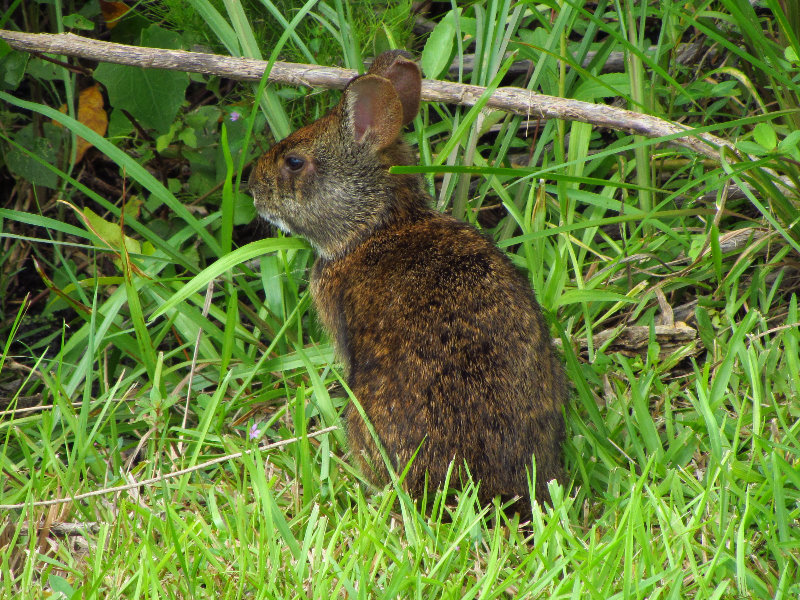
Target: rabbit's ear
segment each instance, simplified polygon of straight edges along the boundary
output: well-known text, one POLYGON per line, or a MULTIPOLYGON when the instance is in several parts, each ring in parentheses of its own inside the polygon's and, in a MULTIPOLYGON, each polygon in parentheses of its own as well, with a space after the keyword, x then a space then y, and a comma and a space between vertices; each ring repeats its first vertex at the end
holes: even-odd
POLYGON ((356 142, 361 143, 369 141, 375 144, 377 150, 383 149, 393 143, 399 135, 403 124, 404 109, 394 87, 390 81, 380 76, 367 74, 352 81, 345 90, 344 97, 346 117, 356 142))
POLYGON ((391 50, 382 53, 374 59, 368 73, 379 75, 391 81, 397 93, 403 107, 403 125, 410 123, 419 111, 421 90, 421 74, 419 66, 411 60, 412 54, 402 50, 391 50))

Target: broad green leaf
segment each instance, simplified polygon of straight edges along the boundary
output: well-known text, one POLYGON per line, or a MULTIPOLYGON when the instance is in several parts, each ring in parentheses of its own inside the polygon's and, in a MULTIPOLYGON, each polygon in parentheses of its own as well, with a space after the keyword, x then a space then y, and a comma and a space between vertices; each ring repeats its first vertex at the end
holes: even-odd
POLYGON ((108 139, 114 138, 125 137, 133 133, 134 127, 128 117, 124 114, 122 110, 112 110, 109 119, 107 134, 108 139))
POLYGON ((796 148, 800 146, 800 130, 790 132, 780 143, 779 146, 782 149, 787 149, 796 148))
POLYGON ((22 80, 25 73, 27 63, 30 55, 24 52, 12 52, 0 57, 0 89, 15 90, 22 80))
POLYGON ((606 73, 586 80, 577 88, 572 97, 578 100, 593 102, 598 99, 619 96, 620 94, 629 95, 631 91, 630 76, 626 73, 606 73))
POLYGON ((141 254, 141 245, 139 241, 128 236, 124 236, 118 223, 114 223, 107 221, 87 207, 83 209, 83 214, 91 228, 99 237, 113 248, 117 250, 121 250, 123 240, 129 253, 141 254))
POLYGON ((49 81, 56 80, 63 81, 63 68, 57 65, 39 58, 32 58, 28 63, 26 69, 26 74, 37 79, 47 80, 49 81))
MULTIPOLYGON (((48 163, 57 164, 58 153, 61 146, 62 132, 50 123, 43 123, 42 128, 44 135, 39 137, 34 130, 34 125, 30 124, 21 129, 14 137, 14 141, 48 163)), ((18 148, 12 148, 4 158, 9 170, 18 176, 34 184, 53 189, 58 187, 58 178, 56 174, 41 163, 26 154, 18 148)))
MULTIPOLYGON (((185 72, 159 69, 149 69, 104 63, 97 67, 94 72, 95 79, 104 85, 108 93, 110 103, 113 108, 126 110, 145 127, 154 129, 161 133, 167 132, 176 117, 179 109, 184 100, 190 77, 185 72)), ((155 25, 152 25, 142 33, 142 46, 179 48, 179 38, 155 25)))
POLYGON ((768 150, 773 150, 777 145, 777 136, 772 126, 768 123, 761 122, 757 124, 754 129, 753 134, 755 141, 764 148, 768 150))
POLYGON ((256 215, 256 212, 252 196, 241 192, 236 195, 233 214, 234 218, 234 225, 243 225, 251 222, 256 215))
POLYGON ((456 31, 455 12, 451 10, 434 28, 425 44, 420 61, 425 77, 435 80, 449 65, 454 49, 456 31))
POLYGON ((784 139, 782 139, 778 145, 780 151, 790 154, 795 160, 800 161, 800 130, 790 132, 784 139))
POLYGON ((85 30, 89 31, 94 29, 94 23, 86 17, 77 13, 71 14, 63 17, 62 22, 65 27, 73 29, 85 30))
POLYGON ((75 590, 69 583, 67 579, 58 575, 52 574, 48 578, 48 584, 56 595, 63 595, 64 598, 71 598, 73 595, 75 590))

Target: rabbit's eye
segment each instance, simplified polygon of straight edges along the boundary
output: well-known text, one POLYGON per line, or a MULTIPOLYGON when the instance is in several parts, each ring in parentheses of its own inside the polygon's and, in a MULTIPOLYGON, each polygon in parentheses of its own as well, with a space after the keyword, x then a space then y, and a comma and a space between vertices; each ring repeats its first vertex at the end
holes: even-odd
POLYGON ((284 161, 289 170, 294 172, 298 172, 302 169, 305 164, 305 160, 301 158, 296 156, 290 155, 285 158, 284 161))

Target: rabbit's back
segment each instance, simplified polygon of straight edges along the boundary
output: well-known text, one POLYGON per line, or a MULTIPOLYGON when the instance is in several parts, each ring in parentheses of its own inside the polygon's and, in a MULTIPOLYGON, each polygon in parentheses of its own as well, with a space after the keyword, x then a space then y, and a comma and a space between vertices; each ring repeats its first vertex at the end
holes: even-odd
MULTIPOLYGON (((312 291, 322 323, 332 333, 337 350, 347 367, 349 385, 368 416, 395 467, 402 469, 420 447, 406 481, 411 493, 420 493, 428 471, 430 488, 443 483, 451 459, 460 467, 465 460, 474 478, 481 481, 481 497, 527 495, 526 473, 534 453, 537 465, 537 498, 546 499, 546 480, 561 479, 561 445, 564 437, 561 409, 565 396, 563 369, 554 356, 546 323, 528 284, 498 249, 473 227, 427 209, 415 217, 377 232, 347 255, 332 262, 319 258, 312 273, 312 291)), ((367 474, 374 472, 378 481, 385 480, 384 464, 360 415, 351 404, 345 414, 352 453, 367 474)))

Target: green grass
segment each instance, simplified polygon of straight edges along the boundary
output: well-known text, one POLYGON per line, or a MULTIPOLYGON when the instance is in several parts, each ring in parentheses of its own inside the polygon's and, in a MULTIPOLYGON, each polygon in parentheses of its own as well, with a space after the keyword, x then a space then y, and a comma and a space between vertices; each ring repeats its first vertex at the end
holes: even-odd
MULTIPOLYGON (((553 507, 534 506, 529 524, 477 501, 475 484, 455 481, 448 495, 432 489, 424 504, 408 497, 399 484, 374 490, 349 463, 339 415, 349 398, 333 390, 343 377, 327 337, 316 322, 306 284, 313 253, 302 239, 265 236, 245 227, 253 212, 244 184, 249 163, 276 138, 325 112, 337 95, 275 87, 254 101, 259 88, 194 76, 169 132, 148 128, 145 108, 137 128, 116 108, 106 137, 79 124, 74 99, 87 82, 60 67, 0 50, 0 72, 26 69, 16 83, 6 74, 0 109, 0 242, 0 598, 593 598, 796 598, 800 593, 800 332, 798 301, 800 118, 800 15, 793 3, 696 2, 560 4, 473 3, 456 16, 430 15, 440 32, 412 39, 402 12, 363 9, 339 2, 298 5, 197 1, 142 4, 112 36, 137 43, 139 32, 236 54, 352 66, 390 45, 408 47, 436 77, 448 63, 438 57, 476 51, 481 58, 462 80, 483 86, 517 84, 543 93, 630 108, 709 131, 737 145, 715 162, 657 141, 571 122, 524 123, 521 117, 428 103, 409 132, 437 206, 482 227, 528 276, 559 340, 573 391, 566 413, 568 485, 552 489, 553 507), (656 335, 655 324, 683 321, 697 333, 677 342, 656 335), (502 79, 510 63, 503 51, 532 61, 529 79, 502 79), (680 65, 674 49, 692 40, 702 43, 698 59, 680 65), (71 164, 74 134, 95 145, 82 163, 71 164), (612 51, 626 53, 624 73, 605 73, 602 68, 612 51), (635 325, 651 333, 637 348, 619 341, 635 325)), ((6 28, 57 31, 80 11, 103 31, 91 5, 12 3, 2 17, 6 28)))

